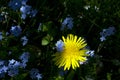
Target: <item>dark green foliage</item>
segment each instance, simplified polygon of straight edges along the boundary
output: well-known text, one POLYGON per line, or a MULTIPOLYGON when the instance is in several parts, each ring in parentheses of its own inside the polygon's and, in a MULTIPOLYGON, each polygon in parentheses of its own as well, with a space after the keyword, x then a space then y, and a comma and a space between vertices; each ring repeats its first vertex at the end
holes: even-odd
POLYGON ((31 79, 29 75, 29 71, 31 68, 35 68, 39 69, 39 70, 42 75, 42 79, 40 80, 119 80, 120 78, 120 40, 120 1, 118 0, 28 0, 27 4, 31 6, 38 11, 35 17, 31 18, 32 17, 27 16, 25 20, 21 19, 21 14, 19 10, 12 10, 8 5, 9 0, 4 1, 0 0, 0 14, 2 14, 2 12, 6 12, 9 14, 6 14, 7 18, 4 17, 3 20, 0 20, 0 32, 3 32, 2 36, 4 37, 0 42, 0 60, 8 60, 13 59, 18 60, 19 56, 24 52, 29 52, 30 54, 30 58, 25 69, 20 69, 20 74, 12 78, 7 75, 1 80, 22 80, 31 79), (62 36, 66 36, 67 34, 71 34, 71 33, 85 38, 87 43, 90 48, 90 49, 95 51, 95 53, 93 57, 89 57, 87 62, 75 70, 71 70, 66 72, 62 77, 59 73, 61 69, 54 65, 54 63, 52 60, 53 56, 52 56, 55 52, 56 54, 55 44, 58 40, 62 39, 62 36), (107 27, 114 26, 116 30, 114 35, 107 37, 105 41, 101 42, 100 39, 100 33, 104 29, 109 28, 107 27), (64 20, 68 15, 72 17, 73 19, 74 25, 72 29, 72 30, 67 29, 61 30, 61 25, 64 20), (19 37, 14 37, 16 36, 10 34, 10 30, 12 25, 17 25, 21 26, 22 30, 22 32, 19 37), (28 41, 27 45, 23 46, 21 40, 20 40, 22 36, 27 36, 28 40, 28 41), (6 32, 9 32, 9 35, 5 36, 6 32), (10 50, 12 53, 10 56, 8 53, 10 50), (85 7, 89 7, 86 10, 85 7), (40 27, 40 30, 38 30, 38 27, 40 27), (41 23, 41 26, 38 25, 41 23))

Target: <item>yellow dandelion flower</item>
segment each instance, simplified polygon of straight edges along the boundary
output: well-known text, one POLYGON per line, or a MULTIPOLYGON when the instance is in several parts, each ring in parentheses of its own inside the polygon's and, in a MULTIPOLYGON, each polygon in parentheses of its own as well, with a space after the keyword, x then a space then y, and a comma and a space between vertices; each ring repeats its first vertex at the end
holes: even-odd
MULTIPOLYGON (((83 38, 79 37, 79 39, 75 34, 75 36, 71 34, 69 34, 66 39, 63 35, 62 38, 62 39, 64 39, 59 41, 63 41, 64 45, 62 44, 63 47, 62 48, 64 49, 59 49, 58 47, 58 49, 63 51, 60 51, 53 55, 54 56, 53 61, 55 61, 55 65, 57 65, 60 69, 60 67, 64 67, 64 70, 68 69, 69 70, 71 66, 73 69, 74 69, 80 66, 80 62, 84 62, 88 59, 85 57, 89 55, 86 54, 87 49, 85 49, 85 48, 87 44, 83 38)), ((58 44, 60 47, 61 48, 61 46, 62 45, 58 44)))

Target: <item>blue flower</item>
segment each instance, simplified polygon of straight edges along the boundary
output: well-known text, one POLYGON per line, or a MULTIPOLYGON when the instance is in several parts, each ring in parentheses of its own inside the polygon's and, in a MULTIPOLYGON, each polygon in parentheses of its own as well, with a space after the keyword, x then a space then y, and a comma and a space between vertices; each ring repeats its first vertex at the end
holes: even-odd
POLYGON ((92 57, 93 55, 94 57, 94 50, 89 50, 85 53, 92 57))
POLYGON ((40 73, 39 75, 39 70, 34 68, 32 68, 30 72, 30 76, 32 79, 36 79, 37 77, 38 80, 42 78, 41 75, 40 73))
POLYGON ((115 32, 115 28, 112 26, 106 29, 103 29, 102 33, 101 31, 100 33, 101 37, 100 38, 101 41, 105 41, 106 39, 106 37, 113 35, 115 32))
POLYGON ((23 52, 23 53, 19 58, 22 62, 23 63, 29 62, 28 61, 29 57, 30 57, 28 52, 23 52))
POLYGON ((60 41, 57 41, 56 45, 55 43, 57 51, 59 52, 63 51, 64 42, 62 40, 58 40, 60 41))
POLYGON ((36 13, 37 15, 37 10, 32 10, 31 6, 27 5, 23 5, 22 7, 21 5, 20 12, 22 13, 21 16, 22 19, 25 19, 27 16, 28 15, 31 17, 35 17, 36 13))
POLYGON ((26 5, 22 5, 24 6, 21 6, 20 11, 22 13, 21 18, 24 19, 27 17, 27 14, 30 14, 31 6, 26 5))
POLYGON ((29 57, 29 53, 27 52, 25 52, 18 58, 22 61, 20 67, 24 68, 28 65, 26 64, 28 61, 29 57))
POLYGON ((5 76, 6 71, 7 73, 8 68, 9 67, 5 66, 5 61, 1 60, 0 61, 0 78, 6 77, 5 76))
POLYGON ((115 31, 115 28, 111 26, 111 27, 108 28, 106 32, 106 34, 107 36, 114 35, 115 31))
POLYGON ((15 60, 13 59, 11 60, 9 60, 9 65, 13 65, 15 62, 15 60))
POLYGON ((18 36, 20 35, 22 30, 20 26, 12 26, 10 30, 11 34, 12 34, 17 37, 18 36))
POLYGON ((100 37, 101 42, 105 41, 107 39, 103 36, 100 37))
POLYGON ((2 34, 2 32, 0 32, 0 41, 3 39, 2 34))
POLYGON ((3 66, 1 69, 2 71, 6 73, 8 69, 8 67, 7 66, 3 66))
POLYGON ((8 68, 9 66, 9 68, 13 68, 20 67, 20 62, 17 61, 13 59, 11 60, 9 60, 8 68))
POLYGON ((19 10, 22 5, 26 5, 26 4, 28 0, 11 0, 8 5, 11 9, 15 10, 19 10))
POLYGON ((30 17, 35 17, 38 11, 34 9, 34 11, 33 9, 30 13, 30 17))
POLYGON ((115 28, 114 27, 110 27, 107 29, 103 29, 102 33, 101 31, 100 34, 100 35, 106 37, 114 34, 115 30, 115 28))
POLYGON ((21 39, 23 47, 24 46, 27 44, 28 40, 26 36, 23 36, 21 39))
POLYGON ((66 17, 62 23, 62 25, 61 30, 62 30, 66 27, 68 29, 72 29, 73 25, 73 18, 69 16, 67 17, 66 17))
POLYGON ((106 29, 103 29, 102 33, 101 31, 100 34, 102 36, 106 36, 104 37, 108 36, 106 34, 106 29))
POLYGON ((22 5, 24 6, 21 6, 20 11, 21 13, 25 14, 29 14, 31 9, 31 6, 26 5, 22 5))
POLYGON ((8 5, 11 9, 16 10, 18 10, 22 5, 21 0, 11 0, 8 5))
POLYGON ((42 78, 41 74, 38 73, 36 76, 37 80, 40 80, 42 78))
POLYGON ((17 75, 18 75, 19 72, 20 62, 17 61, 13 59, 11 60, 9 60, 8 69, 8 75, 12 77, 13 77, 17 75))

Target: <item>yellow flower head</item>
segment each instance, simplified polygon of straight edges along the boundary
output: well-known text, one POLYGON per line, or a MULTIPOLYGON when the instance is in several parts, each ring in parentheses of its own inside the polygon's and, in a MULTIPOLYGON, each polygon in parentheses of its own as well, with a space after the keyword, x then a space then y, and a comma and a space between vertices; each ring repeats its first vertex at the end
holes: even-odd
POLYGON ((69 34, 66 39, 64 36, 62 37, 64 45, 62 43, 63 47, 62 48, 64 49, 60 49, 63 51, 60 51, 53 55, 54 56, 53 60, 54 60, 56 65, 60 68, 60 67, 64 67, 64 70, 68 69, 69 70, 71 66, 73 69, 74 69, 80 66, 80 62, 85 62, 87 60, 86 57, 87 56, 88 56, 86 53, 87 49, 85 49, 85 48, 87 44, 83 38, 79 37, 79 39, 75 34, 75 36, 71 34, 69 34))

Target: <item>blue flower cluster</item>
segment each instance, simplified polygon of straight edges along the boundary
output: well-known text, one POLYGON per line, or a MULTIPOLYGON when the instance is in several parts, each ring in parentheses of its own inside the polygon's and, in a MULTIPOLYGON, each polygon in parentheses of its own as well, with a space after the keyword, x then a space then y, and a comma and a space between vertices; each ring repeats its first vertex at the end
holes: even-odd
POLYGON ((20 11, 22 13, 21 18, 24 19, 25 19, 27 15, 25 14, 30 14, 30 12, 31 6, 26 5, 22 5, 24 6, 21 6, 20 11))
POLYGON ((115 29, 112 25, 112 27, 110 27, 107 29, 103 29, 102 33, 101 31, 100 33, 101 37, 100 38, 101 41, 105 41, 107 36, 110 36, 114 34, 115 33, 115 29))
POLYGON ((70 31, 73 27, 73 18, 69 16, 67 17, 66 17, 62 23, 61 30, 64 30, 64 28, 70 29, 70 31))
POLYGON ((27 15, 29 15, 29 17, 35 17, 36 13, 37 15, 37 10, 34 9, 33 11, 32 7, 26 4, 28 0, 11 0, 8 5, 11 9, 15 10, 19 10, 20 8, 21 15, 21 19, 26 19, 27 15))
MULTIPOLYGON (((26 55, 27 58, 24 58, 24 61, 23 60, 20 62, 13 59, 10 60, 8 60, 8 64, 7 64, 7 61, 4 61, 4 60, 0 60, 0 78, 2 78, 5 77, 5 73, 8 73, 9 76, 13 77, 19 74, 19 68, 22 68, 23 67, 23 64, 25 65, 28 60, 29 55, 26 55), (24 62, 25 61, 25 62, 24 62)), ((27 53, 25 52, 20 57, 23 58, 24 56, 23 56, 26 53, 26 54, 29 54, 28 52, 27 53)))
MULTIPOLYGON (((20 26, 12 26, 10 30, 10 32, 13 36, 18 37, 22 32, 22 30, 20 26)), ((28 38, 26 36, 22 36, 24 37, 21 37, 21 41, 23 46, 25 46, 28 42, 28 38)), ((5 39, 6 37, 2 35, 5 34, 2 32, 0 32, 0 41, 2 41, 4 37, 5 39)), ((5 33, 7 37, 9 35, 9 32, 7 32, 5 33)))
POLYGON ((58 40, 60 41, 57 41, 56 45, 55 43, 57 51, 59 52, 63 51, 64 42, 62 40, 58 40))
POLYGON ((36 13, 37 15, 37 10, 32 10, 31 6, 27 5, 23 5, 22 7, 21 5, 20 12, 22 13, 21 16, 22 19, 26 19, 27 15, 29 15, 31 17, 35 17, 36 13))
MULTIPOLYGON (((4 60, 0 60, 0 78, 6 77, 5 76, 6 72, 9 76, 13 77, 19 74, 19 68, 24 68, 28 65, 25 63, 27 63, 30 56, 28 52, 23 52, 23 54, 19 57, 20 61, 14 60, 15 59, 8 60, 8 62, 4 60)), ((40 80, 42 78, 41 74, 40 74, 38 69, 33 68, 33 69, 30 70, 30 76, 33 80, 34 79, 40 80)))
MULTIPOLYGON (((25 68, 26 66, 27 61, 28 62, 29 57, 30 57, 28 52, 23 52, 23 54, 18 58, 22 61, 17 61, 13 59, 9 60, 8 61, 8 62, 4 60, 0 60, 0 78, 6 77, 5 76, 5 75, 7 72, 9 76, 13 77, 19 74, 19 68, 25 68)), ((39 75, 41 74, 36 74, 39 75)))

